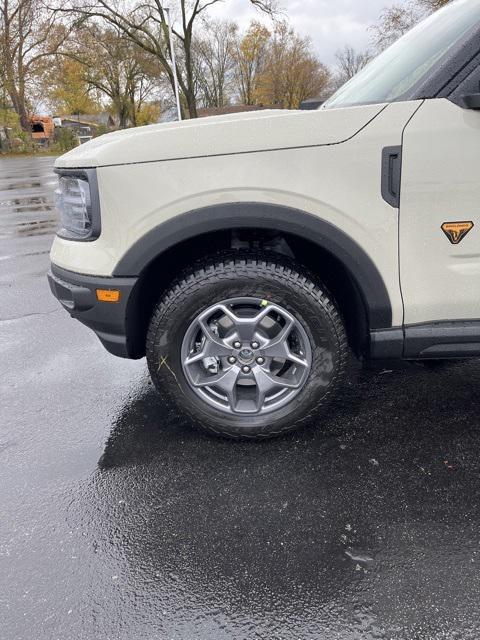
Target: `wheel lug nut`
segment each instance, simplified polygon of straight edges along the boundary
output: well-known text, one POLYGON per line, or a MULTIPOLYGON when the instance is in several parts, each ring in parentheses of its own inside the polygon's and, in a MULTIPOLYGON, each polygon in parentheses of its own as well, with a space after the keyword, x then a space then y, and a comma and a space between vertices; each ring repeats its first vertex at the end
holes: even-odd
POLYGON ((253 349, 258 349, 260 345, 259 344, 259 343, 255 341, 251 343, 252 350, 253 349))
POLYGON ((235 364, 236 360, 237 359, 233 356, 229 356, 231 357, 228 357, 228 362, 231 364, 235 364))
POLYGON ((242 367, 242 372, 246 374, 250 372, 250 370, 251 370, 249 366, 246 365, 242 367))
POLYGON ((256 360, 257 364, 262 365, 265 363, 265 359, 262 357, 258 357, 256 360))
POLYGON ((233 347, 236 349, 240 349, 242 345, 241 344, 239 341, 235 341, 233 344, 233 347))

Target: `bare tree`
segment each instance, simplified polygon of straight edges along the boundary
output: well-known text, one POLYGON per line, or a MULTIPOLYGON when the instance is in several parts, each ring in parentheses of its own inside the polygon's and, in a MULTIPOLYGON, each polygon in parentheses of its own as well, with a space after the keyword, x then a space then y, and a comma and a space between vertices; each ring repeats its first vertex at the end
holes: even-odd
POLYGON ((377 51, 381 51, 388 47, 421 20, 431 13, 446 5, 451 0, 411 0, 403 5, 394 5, 383 10, 380 15, 378 22, 370 27, 372 34, 373 45, 377 51))
POLYGON ((415 4, 411 3, 404 6, 393 6, 383 10, 377 23, 371 26, 373 46, 378 51, 382 51, 392 44, 415 25, 424 15, 424 11, 415 4))
MULTIPOLYGON (((110 0, 70 0, 70 6, 60 5, 58 10, 87 18, 101 19, 118 29, 135 44, 157 58, 168 77, 173 91, 174 83, 174 76, 171 60, 171 48, 173 44, 169 40, 166 15, 162 3, 158 0, 121 0, 114 2, 110 0)), ((222 0, 179 0, 179 13, 173 27, 173 32, 181 48, 177 69, 180 87, 185 107, 190 117, 197 117, 195 63, 193 51, 195 31, 198 20, 207 9, 222 0)), ((247 0, 266 14, 273 15, 276 8, 276 0, 247 0)))
POLYGON ((351 46, 346 45, 342 50, 337 51, 336 56, 336 67, 337 67, 334 79, 334 84, 337 89, 357 74, 371 59, 371 55, 369 51, 358 52, 351 46))
POLYGON ((228 104, 232 86, 235 67, 234 49, 238 28, 236 24, 231 22, 211 22, 205 24, 205 29, 194 45, 194 49, 197 68, 197 75, 198 91, 202 104, 207 107, 222 107, 228 104))
POLYGON ((14 109, 18 115, 21 127, 26 131, 30 130, 28 107, 28 94, 35 75, 38 71, 45 59, 54 55, 68 36, 69 28, 64 24, 59 23, 54 11, 47 9, 39 2, 35 0, 0 0, 0 43, 1 65, 0 69, 1 83, 12 104, 14 109))
POLYGON ((441 8, 450 2, 452 0, 418 0, 419 4, 423 6, 426 11, 432 12, 437 10, 441 8))

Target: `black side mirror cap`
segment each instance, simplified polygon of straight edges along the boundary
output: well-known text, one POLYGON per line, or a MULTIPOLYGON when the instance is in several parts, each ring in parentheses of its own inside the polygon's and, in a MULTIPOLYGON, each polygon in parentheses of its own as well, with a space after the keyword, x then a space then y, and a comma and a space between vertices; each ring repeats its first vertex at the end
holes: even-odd
POLYGON ((476 110, 480 110, 480 92, 475 94, 471 94, 462 96, 462 103, 464 108, 476 110))

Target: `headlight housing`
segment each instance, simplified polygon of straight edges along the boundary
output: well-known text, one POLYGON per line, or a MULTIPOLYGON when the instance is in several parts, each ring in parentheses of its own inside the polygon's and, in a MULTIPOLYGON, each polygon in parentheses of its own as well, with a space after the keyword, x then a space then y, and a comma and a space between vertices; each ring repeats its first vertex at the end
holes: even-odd
POLYGON ((59 236, 71 240, 92 240, 98 237, 100 233, 100 221, 98 201, 98 191, 95 170, 87 170, 80 172, 74 172, 58 170, 59 176, 59 185, 55 193, 55 204, 60 216, 60 225, 59 236))

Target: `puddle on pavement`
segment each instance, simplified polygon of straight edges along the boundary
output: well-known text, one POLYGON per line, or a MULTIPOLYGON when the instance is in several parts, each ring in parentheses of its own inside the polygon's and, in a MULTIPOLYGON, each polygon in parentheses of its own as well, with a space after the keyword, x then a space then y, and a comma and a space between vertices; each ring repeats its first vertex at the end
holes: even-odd
POLYGON ((53 234, 58 226, 58 219, 55 211, 53 194, 56 183, 56 177, 53 171, 54 158, 47 157, 31 158, 10 158, 0 159, 0 237, 26 237, 53 234))

